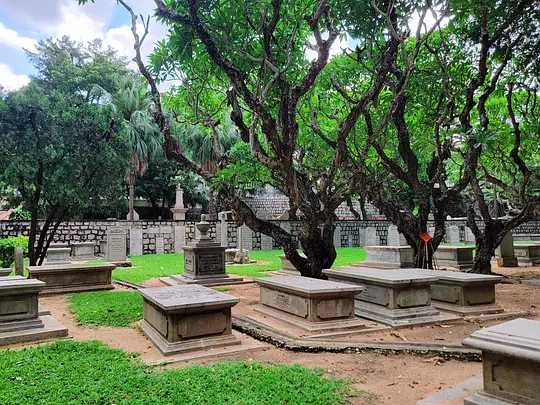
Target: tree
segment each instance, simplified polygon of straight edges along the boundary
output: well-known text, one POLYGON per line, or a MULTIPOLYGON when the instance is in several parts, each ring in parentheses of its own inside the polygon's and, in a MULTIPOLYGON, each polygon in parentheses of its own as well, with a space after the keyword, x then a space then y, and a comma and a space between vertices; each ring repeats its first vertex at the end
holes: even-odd
MULTIPOLYGON (((301 218, 303 226, 299 238, 307 260, 298 255, 295 237, 274 224, 257 218, 242 198, 241 190, 232 183, 220 190, 239 221, 262 233, 272 236, 303 275, 321 278, 321 270, 331 266, 336 255, 333 239, 336 208, 343 202, 359 194, 373 201, 386 216, 397 225, 415 251, 417 264, 431 265, 431 253, 424 257, 419 234, 426 231, 430 213, 435 219, 435 246, 443 239, 445 215, 461 202, 482 153, 473 128, 482 118, 482 110, 491 93, 492 78, 498 80, 497 63, 501 48, 515 49, 512 31, 524 32, 528 15, 537 5, 536 1, 498 2, 491 7, 479 1, 399 2, 271 0, 209 3, 192 0, 156 1, 158 15, 170 28, 169 38, 159 46, 152 61, 155 66, 181 70, 199 99, 219 99, 219 105, 226 103, 243 142, 249 146, 251 156, 268 171, 273 184, 289 198, 289 218, 301 218), (356 43, 356 49, 343 57, 330 60, 330 51, 339 35, 356 43), (467 35, 463 28, 477 25, 479 35, 467 35), (456 148, 454 137, 462 136, 462 147, 456 148), (427 26, 427 15, 435 16, 435 23, 427 26), (410 25, 416 16, 418 22, 411 33, 410 25), (444 20, 448 23, 450 35, 445 35, 444 20)), ((211 182, 216 177, 194 162, 170 136, 170 122, 163 110, 155 79, 161 73, 147 69, 140 56, 141 37, 137 35, 135 14, 124 1, 120 1, 131 13, 137 66, 150 85, 155 107, 154 117, 164 136, 167 156, 211 182)))
POLYGON ((65 38, 55 41, 49 40, 39 43, 36 53, 29 55, 39 73, 29 85, 4 97, 0 112, 0 181, 16 189, 26 209, 32 214, 29 235, 29 256, 31 265, 42 264, 49 246, 61 221, 72 216, 76 216, 89 207, 95 208, 114 200, 120 193, 126 163, 124 146, 115 135, 118 130, 118 119, 103 98, 105 89, 108 93, 114 93, 120 77, 126 74, 125 63, 108 50, 103 50, 99 42, 94 42, 84 47, 65 38), (39 218, 45 218, 42 227, 38 229, 39 218))
POLYGON ((149 161, 159 155, 162 150, 162 140, 158 129, 152 119, 150 110, 151 106, 151 100, 148 95, 147 86, 135 78, 132 77, 121 81, 118 91, 113 95, 112 102, 123 118, 120 134, 124 139, 130 152, 131 158, 130 166, 126 176, 129 192, 128 203, 128 219, 134 221, 135 181, 137 177, 144 175, 149 166, 149 161))

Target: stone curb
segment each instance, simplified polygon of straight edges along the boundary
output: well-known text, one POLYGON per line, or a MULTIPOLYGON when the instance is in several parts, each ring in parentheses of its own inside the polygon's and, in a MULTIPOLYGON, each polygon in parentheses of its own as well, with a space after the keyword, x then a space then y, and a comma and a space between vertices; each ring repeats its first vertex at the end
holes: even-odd
POLYGON ((287 350, 305 352, 322 352, 345 353, 354 352, 358 353, 363 352, 375 352, 387 355, 398 354, 412 354, 426 356, 439 356, 445 359, 453 359, 467 361, 481 361, 481 352, 477 350, 455 345, 443 345, 427 343, 379 343, 361 342, 357 343, 347 342, 326 341, 309 339, 296 339, 290 336, 283 334, 276 330, 244 316, 234 315, 232 319, 233 328, 256 339, 287 350))

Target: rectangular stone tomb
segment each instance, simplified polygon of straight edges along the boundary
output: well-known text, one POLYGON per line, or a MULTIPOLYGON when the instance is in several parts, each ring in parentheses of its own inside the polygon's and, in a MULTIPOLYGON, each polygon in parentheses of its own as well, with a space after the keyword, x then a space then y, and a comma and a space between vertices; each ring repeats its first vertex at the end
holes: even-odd
POLYGON ((37 279, 47 283, 43 290, 43 294, 48 294, 83 291, 113 289, 111 275, 112 271, 116 266, 110 263, 98 264, 86 264, 88 263, 78 264, 73 263, 65 265, 29 266, 29 278, 37 279))
POLYGON ((184 274, 180 275, 174 275, 162 281, 168 284, 197 284, 209 286, 238 283, 243 281, 242 277, 228 275, 225 271, 225 249, 216 243, 207 243, 184 247, 184 274))
POLYGON ((12 271, 12 269, 10 268, 0 268, 0 277, 8 276, 12 271))
POLYGON ((46 264, 65 264, 70 263, 70 259, 71 249, 70 247, 48 247, 46 255, 46 264))
POLYGON ((143 297, 144 303, 144 317, 140 324, 142 331, 156 346, 164 355, 168 355, 223 346, 240 344, 240 340, 232 334, 231 313, 231 308, 239 302, 238 298, 214 290, 200 285, 179 285, 166 287, 146 288, 139 290, 143 297))
POLYGON ((78 261, 82 261, 91 260, 95 258, 95 251, 94 253, 95 246, 95 242, 77 242, 72 244, 72 252, 73 260, 78 261))
POLYGON ((234 262, 236 255, 239 251, 239 249, 233 248, 229 248, 225 249, 225 262, 228 263, 234 263, 234 262))
POLYGON ((409 268, 414 267, 414 254, 413 249, 409 246, 366 246, 365 249, 367 253, 367 260, 361 263, 361 267, 368 267, 393 269, 398 268, 409 268))
POLYGON ((540 265, 540 243, 520 243, 518 244, 514 244, 514 253, 517 259, 519 266, 525 266, 527 267, 532 266, 536 266, 540 265))
POLYGON ((254 307, 257 311, 309 331, 318 331, 348 329, 363 326, 362 321, 354 318, 354 296, 363 290, 363 287, 342 283, 297 276, 278 275, 273 277, 261 278, 256 280, 260 287, 260 305, 254 307))
POLYGON ((476 331, 469 337, 464 340, 463 345, 482 350, 483 374, 483 390, 465 399, 464 404, 470 405, 540 404, 540 320, 515 319, 511 321, 476 331))
POLYGON ((418 270, 438 277, 437 281, 431 283, 432 305, 443 310, 457 313, 464 316, 471 315, 499 313, 504 310, 495 303, 495 285, 501 281, 503 277, 499 276, 447 271, 418 270))
POLYGON ((67 329, 60 324, 56 319, 49 315, 40 315, 38 307, 38 294, 44 288, 45 284, 41 281, 33 279, 28 279, 18 276, 12 277, 0 277, 0 345, 4 345, 67 336, 67 329))
POLYGON ((364 291, 355 296, 355 312, 357 316, 380 322, 394 327, 428 323, 453 319, 457 319, 457 316, 441 314, 438 310, 431 305, 431 284, 437 281, 437 276, 422 274, 412 269, 397 269, 390 271, 368 268, 346 268, 342 269, 323 270, 330 280, 352 283, 364 287, 364 291))
POLYGON ((448 246, 442 245, 437 248, 434 256, 439 267, 450 267, 459 270, 466 270, 472 268, 473 262, 473 256, 474 246, 448 246))

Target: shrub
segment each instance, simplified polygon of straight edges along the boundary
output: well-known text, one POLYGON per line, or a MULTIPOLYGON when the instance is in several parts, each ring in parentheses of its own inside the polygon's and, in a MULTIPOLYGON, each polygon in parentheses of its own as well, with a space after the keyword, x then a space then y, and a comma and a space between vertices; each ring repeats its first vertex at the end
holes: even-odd
POLYGON ((31 220, 31 213, 27 210, 21 207, 18 207, 13 210, 10 215, 9 219, 12 220, 31 220))
POLYGON ((28 237, 20 235, 21 236, 0 239, 0 267, 10 267, 14 260, 14 247, 21 247, 24 253, 24 257, 28 255, 28 237))

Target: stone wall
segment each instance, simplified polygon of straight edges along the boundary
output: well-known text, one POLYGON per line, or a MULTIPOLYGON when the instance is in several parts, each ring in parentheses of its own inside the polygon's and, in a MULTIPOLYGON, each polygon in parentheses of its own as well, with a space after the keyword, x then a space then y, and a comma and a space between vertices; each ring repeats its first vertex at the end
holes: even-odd
MULTIPOLYGON (((130 246, 130 229, 142 229, 142 245, 141 249, 144 254, 153 253, 162 249, 164 253, 180 252, 183 244, 191 244, 196 237, 195 221, 124 221, 112 220, 103 221, 66 222, 60 225, 54 239, 54 243, 63 243, 83 241, 96 241, 96 254, 104 254, 107 229, 113 227, 121 227, 126 229, 127 239, 127 246, 130 246)), ((338 221, 336 227, 335 242, 337 247, 350 247, 362 245, 365 237, 365 229, 370 227, 376 229, 377 239, 382 246, 387 244, 389 222, 382 220, 369 220, 365 221, 338 221)), ((235 223, 223 220, 212 222, 209 233, 211 237, 230 249, 238 246, 238 229, 235 223), (221 240, 224 234, 228 235, 226 241, 221 240)), ((256 250, 270 247, 277 248, 275 242, 257 232, 253 232, 247 228, 243 228, 243 247, 256 250)), ((8 221, 0 221, 0 238, 28 234, 29 222, 25 221, 8 221)), ((533 221, 516 228, 513 232, 517 239, 537 239, 540 235, 540 221, 533 221)), ((453 226, 457 227, 459 241, 467 241, 468 233, 464 219, 447 221, 447 227, 453 226)), ((274 221, 293 235, 298 235, 301 228, 301 223, 297 221, 274 221)))

